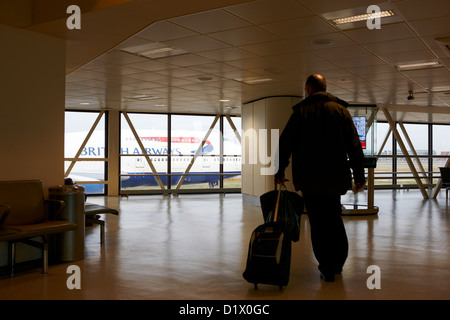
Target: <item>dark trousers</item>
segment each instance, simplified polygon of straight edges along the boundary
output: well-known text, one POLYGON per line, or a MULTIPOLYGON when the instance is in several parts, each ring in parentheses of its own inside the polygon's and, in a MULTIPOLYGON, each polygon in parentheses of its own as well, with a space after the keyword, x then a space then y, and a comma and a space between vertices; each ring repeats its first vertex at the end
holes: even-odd
POLYGON ((331 274, 340 273, 348 255, 348 241, 344 225, 341 217, 342 211, 340 195, 334 196, 306 196, 305 194, 304 198, 311 229, 311 238, 313 250, 316 258, 319 263, 319 270, 324 274, 331 274))

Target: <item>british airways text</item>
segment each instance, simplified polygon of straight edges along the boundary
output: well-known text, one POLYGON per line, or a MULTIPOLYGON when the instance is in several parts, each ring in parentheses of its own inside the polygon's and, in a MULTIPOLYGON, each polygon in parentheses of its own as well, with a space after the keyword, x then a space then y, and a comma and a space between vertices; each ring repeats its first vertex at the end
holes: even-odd
MULTIPOLYGON (((82 150, 81 156, 105 156, 105 147, 86 147, 82 150)), ((145 148, 147 154, 152 155, 168 155, 168 148, 145 148)), ((143 155, 143 154, 140 148, 130 148, 121 148, 121 154, 143 155)), ((171 149, 171 154, 174 155, 182 155, 182 154, 179 148, 171 149)))

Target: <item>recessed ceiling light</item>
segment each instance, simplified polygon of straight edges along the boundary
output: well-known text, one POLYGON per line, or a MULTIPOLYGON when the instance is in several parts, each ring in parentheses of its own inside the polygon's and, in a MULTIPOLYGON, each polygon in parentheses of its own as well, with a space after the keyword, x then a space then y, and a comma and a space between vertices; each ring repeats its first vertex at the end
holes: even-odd
POLYGON ((399 70, 409 70, 437 67, 443 66, 438 62, 436 61, 423 61, 421 62, 415 62, 398 64, 396 67, 399 70))
POLYGON ((90 105, 90 103, 88 102, 80 102, 80 105, 90 105))
POLYGON ((330 46, 335 43, 333 42, 335 41, 328 39, 317 39, 313 41, 313 45, 314 44, 318 46, 330 46))
POLYGON ((386 11, 382 11, 374 13, 369 13, 351 16, 333 19, 331 21, 337 25, 362 21, 370 19, 388 17, 393 16, 396 14, 391 10, 384 10, 386 11))
POLYGON ((450 86, 442 86, 440 87, 434 87, 430 89, 428 89, 430 92, 435 93, 446 92, 450 92, 450 86))
POLYGON ((196 80, 204 82, 207 81, 211 81, 212 79, 212 77, 208 76, 201 76, 196 78, 198 79, 196 80))
POLYGON ((218 101, 223 102, 229 102, 232 100, 226 99, 221 99, 218 101))

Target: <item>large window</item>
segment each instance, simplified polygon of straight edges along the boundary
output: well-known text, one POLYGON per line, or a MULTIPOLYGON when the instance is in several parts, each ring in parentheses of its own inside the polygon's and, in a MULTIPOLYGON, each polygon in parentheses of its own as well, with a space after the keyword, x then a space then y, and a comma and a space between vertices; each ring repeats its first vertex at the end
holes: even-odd
POLYGON ((106 191, 106 151, 107 147, 105 138, 106 118, 104 113, 94 112, 83 112, 67 111, 65 114, 65 177, 70 178, 76 183, 85 187, 87 194, 104 194, 106 191))
POLYGON ((212 116, 196 116, 174 115, 172 118, 171 134, 173 147, 177 154, 172 154, 172 172, 175 178, 175 183, 174 188, 179 189, 211 189, 220 187, 220 154, 221 142, 219 122, 212 116))
MULTIPOLYGON (((429 161, 428 162, 429 147, 428 132, 429 128, 428 124, 402 124, 404 125, 398 124, 399 129, 398 129, 409 156, 418 174, 422 178, 422 183, 425 184, 429 183, 427 174, 429 161)), ((403 185, 408 186, 417 184, 416 180, 412 177, 411 170, 405 158, 401 157, 402 153, 399 147, 397 153, 399 156, 397 159, 397 169, 398 177, 402 180, 398 182, 403 185)))
POLYGON ((121 177, 120 175, 121 190, 133 191, 134 190, 161 190, 161 186, 167 187, 168 171, 169 144, 168 139, 168 115, 142 114, 122 114, 121 119, 121 132, 120 153, 121 157, 120 166, 121 177))
MULTIPOLYGON (((108 182, 112 179, 120 179, 120 193, 125 194, 139 193, 218 192, 239 192, 241 188, 241 117, 200 115, 178 115, 135 113, 122 113, 120 133, 120 176, 108 177, 107 163, 108 159, 106 135, 107 127, 107 112, 91 112, 65 111, 65 175, 76 183, 85 186, 87 194, 106 194, 108 182)), ((435 184, 439 175, 439 167, 445 166, 450 156, 450 125, 396 123, 396 127, 423 185, 435 184), (416 158, 414 152, 418 155, 420 162, 416 158)), ((375 171, 375 184, 377 188, 417 187, 417 182, 392 132, 388 123, 378 122, 377 127, 378 162, 375 171)))
POLYGON ((121 193, 198 192, 224 190, 228 191, 239 190, 241 185, 240 178, 241 173, 240 160, 241 155, 239 137, 231 127, 240 128, 240 119, 217 116, 143 114, 134 113, 123 113, 121 119, 121 193), (231 126, 228 119, 233 121, 231 126))
MULTIPOLYGON (((396 128, 408 153, 410 159, 421 181, 424 186, 433 186, 437 181, 436 177, 439 177, 439 167, 445 166, 450 156, 450 139, 446 138, 450 136, 450 125, 396 123, 396 128)), ((375 171, 375 185, 379 187, 383 186, 392 187, 407 187, 405 188, 417 187, 417 182, 409 165, 402 153, 399 144, 391 131, 383 148, 379 154, 379 157, 375 171)), ((389 131, 389 124, 378 122, 378 140, 381 147, 384 140, 389 131)))

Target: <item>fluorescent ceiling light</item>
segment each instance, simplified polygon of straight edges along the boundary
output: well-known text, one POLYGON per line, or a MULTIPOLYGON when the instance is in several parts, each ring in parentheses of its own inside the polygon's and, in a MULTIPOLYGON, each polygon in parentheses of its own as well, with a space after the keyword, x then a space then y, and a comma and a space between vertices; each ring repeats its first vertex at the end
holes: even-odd
POLYGON ((139 55, 148 56, 164 53, 170 52, 174 50, 174 48, 168 47, 163 47, 161 48, 151 49, 138 52, 139 55))
POLYGON ((270 78, 248 78, 246 79, 233 79, 240 82, 243 82, 250 85, 255 84, 263 83, 265 82, 269 82, 273 80, 270 78))
POLYGON ((126 47, 121 48, 120 50, 136 55, 147 58, 154 59, 169 57, 183 54, 188 53, 187 51, 171 47, 163 43, 155 42, 145 42, 145 43, 137 45, 126 47))
POLYGON ((382 11, 374 13, 369 13, 340 18, 332 19, 331 21, 338 25, 348 23, 350 23, 362 21, 370 19, 388 17, 393 16, 396 14, 391 10, 384 10, 386 11, 382 11))
POLYGON ((395 67, 400 70, 406 70, 419 69, 433 67, 438 67, 443 66, 436 61, 425 61, 423 62, 416 62, 400 64, 395 67))
POLYGON ((138 100, 142 101, 147 100, 151 100, 160 99, 159 97, 155 96, 153 96, 145 94, 140 94, 142 95, 138 95, 127 97, 125 97, 125 99, 130 100, 138 100))
POLYGON ((443 86, 441 87, 434 87, 430 89, 429 90, 429 91, 434 93, 443 92, 450 92, 450 86, 443 86))
POLYGON ((179 49, 168 47, 159 47, 161 48, 157 48, 140 51, 136 53, 137 55, 142 56, 148 58, 154 59, 177 56, 188 53, 187 51, 179 49))

